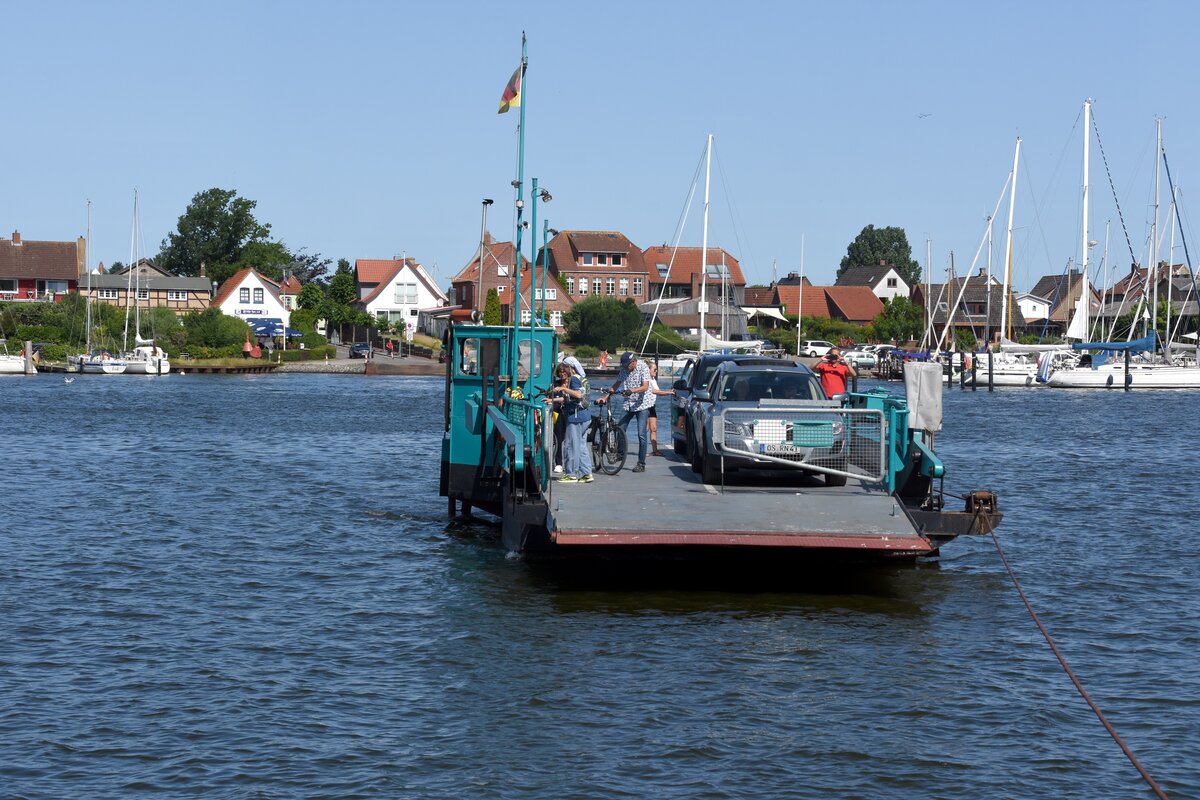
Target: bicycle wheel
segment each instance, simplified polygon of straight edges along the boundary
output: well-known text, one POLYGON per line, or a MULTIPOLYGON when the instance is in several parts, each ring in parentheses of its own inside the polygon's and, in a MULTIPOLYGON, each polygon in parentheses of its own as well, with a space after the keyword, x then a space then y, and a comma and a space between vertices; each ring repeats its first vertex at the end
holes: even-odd
POLYGON ((627 455, 625 432, 618 428, 614 427, 608 430, 602 440, 602 446, 599 450, 600 462, 599 469, 607 475, 616 475, 624 466, 627 455))

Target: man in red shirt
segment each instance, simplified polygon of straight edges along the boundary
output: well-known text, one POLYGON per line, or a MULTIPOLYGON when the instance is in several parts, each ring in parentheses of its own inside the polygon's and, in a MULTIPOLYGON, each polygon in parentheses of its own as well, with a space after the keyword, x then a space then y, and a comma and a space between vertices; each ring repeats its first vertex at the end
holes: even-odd
POLYGON ((828 397, 832 398, 836 394, 841 394, 847 392, 847 377, 857 377, 857 372, 853 366, 842 358, 840 348, 832 347, 824 359, 813 366, 812 370, 820 376, 823 389, 828 397))

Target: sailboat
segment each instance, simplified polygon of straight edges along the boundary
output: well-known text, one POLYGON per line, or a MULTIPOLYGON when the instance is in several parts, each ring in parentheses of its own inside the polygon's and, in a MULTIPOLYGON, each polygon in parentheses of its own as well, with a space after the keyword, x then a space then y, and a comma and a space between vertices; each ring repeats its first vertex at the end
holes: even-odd
MULTIPOLYGON (((142 339, 140 324, 140 306, 137 298, 140 294, 141 254, 140 246, 141 240, 139 195, 135 189, 134 206, 134 220, 131 249, 131 265, 128 280, 125 328, 125 338, 123 349, 123 357, 127 365, 126 374, 151 375, 164 375, 170 373, 170 364, 166 353, 151 339, 142 339), (131 304, 134 312, 134 339, 135 347, 128 351, 128 330, 131 304)), ((147 293, 147 307, 149 311, 149 298, 147 293)))
MULTIPOLYGON (((1071 348, 1081 354, 1073 365, 1050 371, 1045 380, 1048 386, 1062 388, 1116 388, 1191 389, 1200 388, 1200 368, 1194 364, 1183 365, 1157 360, 1153 354, 1158 343, 1157 332, 1152 330, 1140 339, 1123 342, 1088 342, 1090 295, 1087 277, 1087 198, 1086 167, 1088 127, 1090 101, 1086 101, 1085 109, 1084 260, 1080 297, 1066 334, 1068 339, 1078 339, 1071 348), (1124 358, 1114 361, 1108 360, 1112 353, 1125 353, 1124 358), (1095 356, 1089 351, 1098 351, 1095 356)), ((1163 158, 1161 120, 1156 120, 1157 136, 1155 183, 1155 207, 1151 238, 1153 269, 1147 270, 1147 279, 1156 294, 1159 271, 1158 264, 1158 214, 1160 191, 1160 168, 1163 158)), ((1157 308, 1157 296, 1152 295, 1151 308, 1157 308)), ((1152 312, 1147 312, 1147 318, 1155 316, 1152 312)))
POLYGON ((91 233, 91 204, 89 200, 88 205, 88 216, 87 237, 85 241, 85 266, 87 273, 87 291, 85 299, 86 313, 85 329, 86 333, 85 353, 71 359, 70 363, 78 372, 92 374, 123 374, 127 366, 124 361, 116 357, 109 351, 101 347, 92 350, 92 317, 91 310, 92 296, 90 255, 91 233))

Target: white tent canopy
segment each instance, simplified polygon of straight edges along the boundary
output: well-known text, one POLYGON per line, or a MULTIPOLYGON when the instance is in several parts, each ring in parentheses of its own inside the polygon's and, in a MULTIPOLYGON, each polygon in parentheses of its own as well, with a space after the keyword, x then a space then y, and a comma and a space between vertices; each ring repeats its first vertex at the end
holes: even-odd
POLYGON ((741 310, 746 314, 748 318, 753 318, 756 316, 763 316, 779 320, 785 322, 789 322, 784 315, 778 308, 770 307, 761 308, 749 307, 741 307, 741 310))

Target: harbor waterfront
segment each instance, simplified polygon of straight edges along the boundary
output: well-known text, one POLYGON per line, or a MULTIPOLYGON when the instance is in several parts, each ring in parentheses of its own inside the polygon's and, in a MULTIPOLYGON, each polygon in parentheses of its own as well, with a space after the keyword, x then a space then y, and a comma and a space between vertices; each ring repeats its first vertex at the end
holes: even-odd
MULTIPOLYGON (((2 381, 13 507, 0 540, 0 701, 0 794, 22 797, 329 796, 559 798, 1148 797, 1146 786, 1071 686, 1023 608, 988 537, 961 537, 931 564, 797 576, 792 585, 675 586, 668 580, 627 585, 575 581, 505 555, 492 523, 447 522, 437 478, 444 384, 442 378, 279 373, 247 376, 173 375, 143 380, 64 380, 54 375, 2 381)), ((1190 392, 1045 390, 945 393, 945 428, 936 436, 952 491, 984 486, 998 492, 1005 518, 999 537, 1033 604, 1087 689, 1171 797, 1200 797, 1200 683, 1197 575, 1191 516, 1200 487, 1191 450, 1198 425, 1190 392)), ((634 481, 629 471, 596 480, 634 481)))

